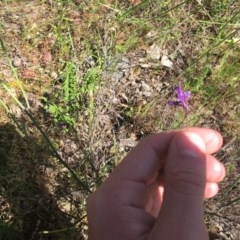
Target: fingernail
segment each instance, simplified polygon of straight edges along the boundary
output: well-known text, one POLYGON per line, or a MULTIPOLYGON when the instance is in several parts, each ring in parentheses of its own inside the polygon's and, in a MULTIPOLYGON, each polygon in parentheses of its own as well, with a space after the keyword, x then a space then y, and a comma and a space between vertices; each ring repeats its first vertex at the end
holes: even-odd
POLYGON ((183 134, 182 132, 177 142, 177 145, 178 151, 182 154, 192 157, 199 157, 199 153, 205 153, 206 149, 205 143, 201 137, 195 133, 189 132, 184 132, 183 134))

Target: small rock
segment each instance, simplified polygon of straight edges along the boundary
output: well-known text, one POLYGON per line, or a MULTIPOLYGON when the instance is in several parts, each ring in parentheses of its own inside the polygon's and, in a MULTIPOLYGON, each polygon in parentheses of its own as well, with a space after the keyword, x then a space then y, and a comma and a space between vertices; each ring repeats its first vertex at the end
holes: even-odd
POLYGON ((117 69, 119 69, 126 73, 129 69, 129 67, 130 63, 128 58, 124 57, 122 57, 121 62, 120 61, 117 65, 117 69))
POLYGON ((172 68, 173 64, 171 60, 169 60, 169 58, 165 55, 163 56, 162 57, 161 62, 162 66, 169 67, 167 68, 172 68))
POLYGON ((117 71, 113 73, 112 78, 114 81, 118 81, 123 78, 124 74, 125 73, 121 71, 117 71))
POLYGON ((115 105, 119 104, 120 103, 120 99, 119 99, 115 97, 112 99, 112 103, 115 105))
POLYGON ((148 97, 152 96, 151 95, 151 92, 147 91, 144 91, 142 92, 143 96, 148 97))
POLYGON ((155 37, 158 33, 157 31, 151 30, 153 31, 148 32, 146 36, 147 38, 151 38, 155 37))
POLYGON ((82 196, 83 196, 81 191, 72 191, 71 194, 74 200, 78 200, 82 198, 82 196))
POLYGON ((53 79, 57 79, 58 75, 57 72, 54 71, 50 73, 50 75, 53 79))
POLYGON ((150 46, 149 50, 147 50, 147 53, 150 58, 154 60, 159 60, 161 56, 161 47, 158 45, 154 43, 154 44, 150 46))
POLYGON ((116 71, 112 74, 112 78, 114 81, 118 81, 122 79, 124 76, 128 76, 129 75, 130 67, 129 59, 125 57, 124 56, 121 60, 121 62, 117 63, 116 67, 116 71))
POLYGON ((21 58, 20 58, 16 56, 15 56, 12 62, 13 66, 16 67, 20 67, 22 65, 22 61, 21 58))
POLYGON ((139 58, 138 57, 138 62, 141 63, 145 63, 146 62, 146 58, 141 58, 143 57, 139 58))
POLYGON ((151 95, 152 90, 150 86, 144 82, 142 82, 141 87, 142 95, 146 97, 150 97, 151 95))
POLYGON ((139 65, 143 68, 149 68, 151 65, 147 63, 143 63, 139 65))
POLYGON ((9 108, 10 108, 11 113, 18 119, 21 119, 22 115, 22 110, 17 106, 13 104, 11 104, 9 108))
POLYGON ((77 149, 77 145, 73 142, 69 143, 71 144, 66 144, 63 149, 64 153, 68 155, 69 155, 76 151, 77 149))
POLYGON ((128 138, 126 139, 121 139, 120 141, 120 145, 126 147, 131 147, 131 148, 136 146, 137 145, 137 141, 134 139, 128 138))
POLYGON ((142 82, 141 87, 143 91, 149 91, 147 92, 151 91, 151 87, 147 84, 144 82, 142 82))

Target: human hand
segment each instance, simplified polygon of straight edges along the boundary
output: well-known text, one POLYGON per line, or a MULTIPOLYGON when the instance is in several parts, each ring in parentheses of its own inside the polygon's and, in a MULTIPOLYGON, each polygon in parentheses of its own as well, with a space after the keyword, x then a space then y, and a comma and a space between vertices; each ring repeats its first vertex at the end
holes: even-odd
POLYGON ((218 190, 217 183, 223 179, 225 174, 225 170, 222 164, 216 159, 211 154, 219 150, 222 144, 222 138, 220 134, 214 130, 199 128, 191 128, 168 132, 151 135, 142 140, 123 160, 116 168, 110 176, 91 196, 88 202, 89 236, 89 240, 177 240, 204 240, 209 239, 203 218, 203 199, 212 197, 217 194, 218 190))

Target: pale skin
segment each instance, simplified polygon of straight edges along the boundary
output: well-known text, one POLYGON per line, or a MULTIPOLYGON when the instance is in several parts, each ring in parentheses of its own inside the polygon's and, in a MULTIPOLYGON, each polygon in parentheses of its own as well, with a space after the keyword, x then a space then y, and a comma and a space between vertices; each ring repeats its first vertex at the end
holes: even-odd
POLYGON ((168 132, 164 132, 148 136, 144 139, 123 159, 110 176, 90 197, 88 204, 89 236, 90 240, 208 240, 208 235, 203 216, 203 204, 204 198, 210 198, 216 195, 218 191, 218 183, 225 177, 225 171, 224 167, 212 154, 218 151, 222 145, 222 138, 220 134, 214 130, 201 128, 189 128, 168 132))

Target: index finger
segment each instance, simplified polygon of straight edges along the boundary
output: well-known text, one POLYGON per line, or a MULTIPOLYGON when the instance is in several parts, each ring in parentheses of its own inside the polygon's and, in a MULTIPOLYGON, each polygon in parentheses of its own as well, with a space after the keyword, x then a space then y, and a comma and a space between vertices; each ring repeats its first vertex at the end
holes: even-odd
POLYGON ((168 151, 168 148, 172 140, 176 134, 183 131, 188 132, 192 132, 198 134, 202 138, 206 145, 206 154, 211 154, 219 150, 222 144, 222 138, 220 134, 216 131, 211 129, 201 128, 187 128, 185 129, 176 130, 169 132, 163 132, 151 135, 145 138, 128 154, 114 171, 111 177, 121 181, 121 180, 125 180, 142 182, 145 184, 150 184, 156 177, 159 173, 163 164, 168 151))

